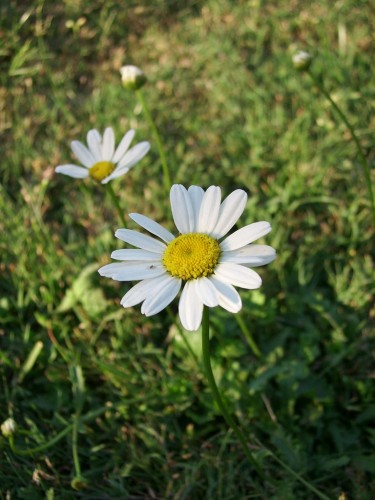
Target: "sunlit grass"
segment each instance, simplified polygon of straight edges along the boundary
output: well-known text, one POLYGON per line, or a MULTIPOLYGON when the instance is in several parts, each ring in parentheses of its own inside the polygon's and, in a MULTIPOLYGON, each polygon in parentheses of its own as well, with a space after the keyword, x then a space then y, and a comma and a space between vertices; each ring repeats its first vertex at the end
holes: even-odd
MULTIPOLYGON (((248 464, 236 438, 227 430, 200 371, 167 313, 145 319, 136 308, 124 310, 118 304, 128 285, 100 279, 95 270, 107 263, 116 242, 112 234, 121 224, 102 186, 54 175, 54 167, 70 158, 70 140, 83 139, 89 128, 113 126, 118 140, 130 127, 137 128, 137 138, 154 140, 136 97, 121 87, 119 69, 125 63, 135 63, 147 73, 149 81, 143 90, 164 145, 173 183, 221 186, 225 196, 238 187, 246 190, 250 197, 241 224, 268 219, 274 228, 266 242, 278 250, 278 259, 260 271, 265 282, 259 291, 242 293, 245 320, 262 354, 257 359, 232 316, 216 308, 211 315, 213 369, 217 381, 253 444, 260 440, 328 496, 369 499, 373 497, 374 391, 372 382, 374 337, 371 327, 373 287, 371 209, 355 146, 331 107, 308 78, 294 71, 290 57, 297 48, 309 49, 315 56, 314 70, 351 121, 366 152, 373 150, 370 72, 371 10, 367 2, 346 1, 341 3, 269 2, 178 2, 124 6, 113 2, 88 2, 1 7, 1 29, 5 34, 1 48, 0 128, 2 135, 0 206, 0 422, 12 415, 19 427, 14 443, 20 451, 42 447, 36 455, 16 455, 1 437, 0 491, 6 498, 76 498, 71 482, 74 476, 72 431, 51 447, 43 446, 71 425, 78 410, 82 417, 76 449, 87 486, 80 495, 85 498, 308 498, 309 494, 256 446, 251 450, 279 487, 264 489, 248 464)), ((141 212, 173 230, 155 143, 148 156, 125 177, 112 184, 127 212, 141 212)), ((187 335, 192 349, 201 363, 200 332, 187 335)))

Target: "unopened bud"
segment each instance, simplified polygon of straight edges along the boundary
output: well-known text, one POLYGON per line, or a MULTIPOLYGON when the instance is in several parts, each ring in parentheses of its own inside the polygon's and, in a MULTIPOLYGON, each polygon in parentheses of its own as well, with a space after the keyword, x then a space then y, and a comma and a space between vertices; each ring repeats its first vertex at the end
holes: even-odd
POLYGON ((130 90, 137 90, 143 86, 146 83, 147 79, 145 75, 141 69, 133 65, 124 65, 120 70, 122 82, 124 87, 130 90))
POLYGON ((89 484, 87 480, 82 476, 76 477, 74 477, 71 482, 71 487, 78 491, 87 488, 89 484))
POLYGON ((8 438, 15 434, 15 433, 17 429, 17 425, 14 419, 12 418, 8 418, 8 419, 4 421, 1 425, 1 431, 4 436, 4 437, 8 438))
POLYGON ((293 62, 295 68, 301 71, 305 71, 308 70, 311 64, 312 60, 312 56, 308 52, 300 50, 295 54, 294 54, 292 58, 293 62))

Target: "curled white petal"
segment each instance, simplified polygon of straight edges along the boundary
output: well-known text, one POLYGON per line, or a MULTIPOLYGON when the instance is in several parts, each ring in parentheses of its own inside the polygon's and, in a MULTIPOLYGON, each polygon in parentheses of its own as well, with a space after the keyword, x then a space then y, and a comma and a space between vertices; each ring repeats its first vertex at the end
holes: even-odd
POLYGON ((68 176, 74 178, 84 178, 88 176, 88 169, 72 164, 69 164, 65 165, 61 165, 56 167, 55 170, 56 173, 60 173, 68 176))
POLYGON ((167 230, 162 226, 156 222, 149 218, 141 214, 132 213, 128 216, 142 227, 151 233, 159 237, 168 243, 174 239, 174 235, 167 230))
POLYGON ((271 226, 268 222, 264 221, 260 221, 246 226, 236 231, 225 239, 220 245, 221 249, 224 251, 235 250, 239 248, 243 247, 267 234, 271 231, 271 226))
POLYGON ((155 278, 147 279, 141 281, 132 287, 123 297, 120 304, 124 307, 131 307, 140 303, 144 301, 147 296, 152 293, 155 286, 159 283, 160 277, 155 278))
POLYGON ((166 274, 165 275, 143 280, 131 288, 124 296, 121 301, 121 305, 124 307, 130 307, 142 302, 148 298, 157 297, 159 293, 165 286, 169 284, 170 280, 172 279, 170 275, 166 274))
POLYGON ((159 287, 151 292, 149 296, 148 295, 142 305, 141 312, 147 316, 151 316, 156 314, 162 310, 170 304, 174 299, 177 295, 181 287, 181 280, 173 277, 167 274, 160 279, 159 287))
POLYGON ((216 268, 213 277, 219 280, 232 285, 247 289, 256 289, 260 287, 262 283, 261 277, 253 270, 241 265, 233 263, 220 263, 216 268))
POLYGON ((133 230, 125 229, 120 229, 115 232, 115 236, 119 239, 127 243, 139 248, 153 252, 157 253, 160 255, 164 252, 166 248, 165 244, 151 237, 138 232, 133 230))
POLYGON ((237 189, 228 196, 221 204, 217 223, 214 229, 210 234, 217 239, 219 239, 226 235, 229 230, 233 227, 239 218, 242 214, 245 208, 247 200, 247 196, 246 192, 240 189, 237 189))

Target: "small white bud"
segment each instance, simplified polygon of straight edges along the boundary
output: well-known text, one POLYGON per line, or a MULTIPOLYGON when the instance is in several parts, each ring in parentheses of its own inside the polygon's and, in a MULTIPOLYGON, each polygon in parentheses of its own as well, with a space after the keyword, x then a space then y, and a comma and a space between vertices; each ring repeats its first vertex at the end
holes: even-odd
POLYGON ((120 70, 122 82, 124 87, 130 90, 137 90, 143 86, 146 83, 147 79, 145 75, 141 69, 133 65, 124 65, 120 70))
POLYGON ((301 71, 308 70, 312 61, 312 56, 308 52, 300 50, 295 54, 294 54, 292 58, 293 62, 295 68, 301 71))
POLYGON ((8 438, 15 434, 15 433, 17 429, 17 425, 14 419, 12 418, 8 418, 8 419, 4 421, 1 425, 1 431, 4 436, 4 437, 8 438))

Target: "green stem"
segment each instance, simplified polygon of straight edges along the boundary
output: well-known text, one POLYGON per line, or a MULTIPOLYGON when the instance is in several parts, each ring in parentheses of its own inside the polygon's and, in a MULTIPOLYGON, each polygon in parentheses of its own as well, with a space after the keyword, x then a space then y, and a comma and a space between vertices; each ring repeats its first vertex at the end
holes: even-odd
POLYGON ((162 143, 155 123, 147 106, 146 101, 143 94, 141 90, 137 90, 136 93, 138 98, 140 102, 147 121, 153 133, 156 143, 163 171, 163 175, 164 179, 165 187, 168 193, 168 195, 172 185, 171 178, 167 162, 166 155, 164 148, 162 143))
POLYGON ((168 315, 171 320, 175 325, 178 330, 185 345, 191 356, 194 360, 199 369, 200 365, 199 361, 190 344, 187 339, 184 331, 178 323, 175 316, 169 307, 167 307, 167 311, 168 315))
POLYGON ((265 480, 265 476, 260 466, 257 461, 253 456, 249 449, 244 436, 241 431, 232 418, 222 398, 214 377, 211 366, 209 346, 209 311, 207 307, 204 306, 202 326, 202 349, 203 361, 207 379, 214 398, 221 412, 227 423, 232 429, 239 440, 249 461, 256 470, 262 479, 265 480))
POLYGON ((73 426, 74 425, 70 424, 58 434, 45 443, 36 447, 24 450, 20 449, 15 446, 13 437, 9 438, 9 442, 11 450, 16 454, 25 456, 32 455, 49 448, 54 445, 59 441, 71 431, 73 426))
POLYGON ((241 330, 247 341, 255 356, 259 358, 261 357, 261 352, 254 340, 241 315, 237 314, 238 315, 235 315, 236 320, 241 330))
POLYGON ((118 214, 122 224, 125 229, 127 226, 123 212, 119 203, 118 197, 116 195, 110 182, 107 185, 109 194, 113 204, 118 214))
POLYGON ((77 411, 74 416, 72 431, 72 450, 73 460, 75 472, 75 477, 80 478, 81 478, 81 470, 78 451, 78 433, 80 422, 80 412, 77 411))
POLYGON ((332 98, 330 94, 315 76, 309 71, 307 72, 313 81, 322 93, 327 99, 335 110, 348 129, 355 144, 356 145, 360 161, 362 165, 364 173, 371 204, 373 218, 375 224, 375 200, 373 191, 372 187, 371 176, 371 171, 365 155, 363 151, 362 147, 353 127, 349 121, 344 113, 337 104, 332 98))
MULTIPOLYGON (((237 426, 231 416, 221 396, 215 381, 211 366, 209 347, 209 315, 208 308, 205 307, 203 312, 202 331, 202 348, 203 360, 207 378, 213 395, 225 419, 236 435, 241 443, 249 461, 254 467, 262 478, 265 481, 265 476, 260 466, 251 453, 246 443, 246 439, 242 432, 237 426)), ((330 500, 329 498, 318 490, 300 475, 292 469, 280 459, 270 450, 265 447, 258 441, 260 447, 267 451, 286 471, 322 500, 330 500)), ((275 484, 271 478, 270 483, 275 484)))

